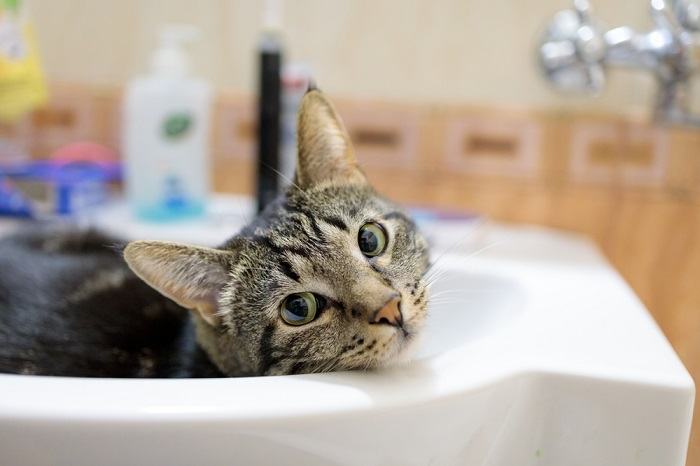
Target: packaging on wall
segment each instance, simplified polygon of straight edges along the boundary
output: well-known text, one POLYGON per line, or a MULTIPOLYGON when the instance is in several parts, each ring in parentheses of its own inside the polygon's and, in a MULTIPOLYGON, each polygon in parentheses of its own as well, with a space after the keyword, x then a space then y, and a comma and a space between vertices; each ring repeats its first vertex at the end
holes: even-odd
POLYGON ((39 61, 36 43, 32 27, 28 20, 27 13, 20 0, 0 0, 0 121, 9 122, 15 121, 23 115, 46 101, 47 92, 39 61))

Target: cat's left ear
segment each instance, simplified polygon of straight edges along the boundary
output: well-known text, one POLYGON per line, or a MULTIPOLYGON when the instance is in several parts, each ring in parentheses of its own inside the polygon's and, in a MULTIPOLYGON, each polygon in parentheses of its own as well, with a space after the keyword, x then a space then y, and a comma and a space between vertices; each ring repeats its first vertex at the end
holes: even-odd
POLYGON ((346 129, 340 117, 332 105, 318 89, 311 89, 303 96, 298 117, 298 149, 297 168, 295 176, 295 183, 302 188, 306 188, 323 183, 352 184, 367 183, 366 178, 358 166, 353 147, 346 129))
POLYGON ((128 244, 124 251, 124 258, 134 273, 153 288, 185 308, 198 312, 205 321, 214 326, 219 322, 217 299, 228 278, 228 265, 233 253, 209 248, 192 246, 175 243, 156 241, 136 241, 128 244))

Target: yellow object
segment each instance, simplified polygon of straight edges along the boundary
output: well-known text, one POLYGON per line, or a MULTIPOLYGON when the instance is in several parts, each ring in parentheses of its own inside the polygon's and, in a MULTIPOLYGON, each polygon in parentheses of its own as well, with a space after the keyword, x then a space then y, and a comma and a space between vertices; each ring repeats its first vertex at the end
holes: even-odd
POLYGON ((0 0, 0 121, 11 122, 17 120, 23 115, 45 102, 47 97, 47 92, 39 61, 35 37, 32 29, 21 7, 21 0, 0 0))

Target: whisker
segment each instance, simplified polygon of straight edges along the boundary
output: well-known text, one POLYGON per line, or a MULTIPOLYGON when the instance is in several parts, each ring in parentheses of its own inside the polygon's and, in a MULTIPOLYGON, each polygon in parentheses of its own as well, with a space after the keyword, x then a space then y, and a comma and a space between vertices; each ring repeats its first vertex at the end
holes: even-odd
POLYGON ((493 292, 500 292, 503 290, 493 288, 491 289, 485 289, 473 288, 471 289, 467 288, 462 289, 458 289, 442 290, 435 294, 431 296, 431 300, 441 296, 450 295, 458 295, 464 293, 470 293, 493 292))
POLYGON ((463 292, 454 292, 442 293, 436 296, 429 298, 428 302, 433 302, 437 301, 441 299, 446 299, 459 298, 461 295, 466 294, 478 293, 482 291, 479 290, 466 290, 463 292))
MULTIPOLYGON (((502 240, 501 241, 497 241, 484 246, 477 250, 461 258, 465 259, 473 258, 478 255, 492 248, 503 244, 507 241, 502 240)), ((445 269, 435 269, 437 271, 434 275, 426 276, 426 287, 429 287, 435 283, 440 279, 444 277, 445 273, 449 270, 445 269)), ((444 257, 444 252, 428 269, 425 274, 426 275, 434 269, 438 261, 444 257)))
POLYGON ((465 258, 471 258, 488 250, 501 245, 508 242, 505 240, 499 240, 484 246, 481 248, 467 255, 465 258))
POLYGON ((453 251, 457 247, 462 245, 474 234, 476 230, 483 227, 487 223, 487 219, 480 219, 475 221, 476 225, 462 237, 458 239, 452 244, 440 253, 440 255, 433 262, 426 271, 426 273, 436 264, 447 254, 453 251))
POLYGON ((448 300, 433 302, 429 303, 429 306, 438 306, 451 305, 464 304, 464 302, 460 300, 454 299, 452 300, 448 300))
POLYGON ((298 190, 302 195, 306 197, 307 193, 298 185, 291 179, 282 173, 278 170, 268 164, 264 163, 263 164, 264 166, 269 169, 276 173, 279 177, 286 181, 292 186, 298 190))
POLYGON ((448 273, 448 269, 439 269, 435 271, 435 273, 426 279, 426 286, 429 286, 436 282, 446 274, 448 273))

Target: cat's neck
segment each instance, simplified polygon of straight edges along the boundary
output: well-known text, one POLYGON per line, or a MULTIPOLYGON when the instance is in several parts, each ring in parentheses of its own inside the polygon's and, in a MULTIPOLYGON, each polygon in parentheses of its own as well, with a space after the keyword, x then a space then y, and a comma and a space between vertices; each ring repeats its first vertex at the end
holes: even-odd
POLYGON ((240 376, 255 375, 255 370, 250 363, 250 357, 244 351, 245 346, 237 344, 235 337, 228 332, 222 332, 221 329, 213 327, 207 323, 198 315, 194 315, 193 320, 195 327, 196 339, 203 352, 203 356, 207 357, 219 371, 225 374, 235 374, 240 376))

